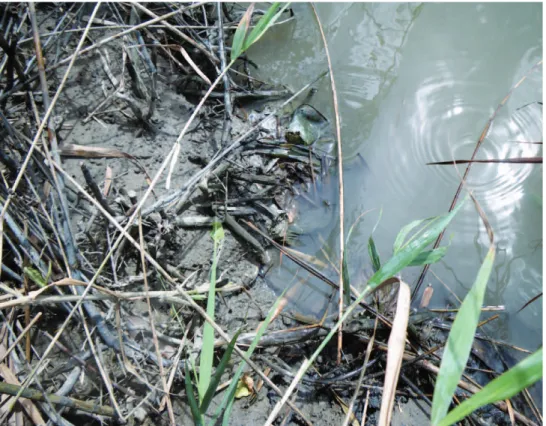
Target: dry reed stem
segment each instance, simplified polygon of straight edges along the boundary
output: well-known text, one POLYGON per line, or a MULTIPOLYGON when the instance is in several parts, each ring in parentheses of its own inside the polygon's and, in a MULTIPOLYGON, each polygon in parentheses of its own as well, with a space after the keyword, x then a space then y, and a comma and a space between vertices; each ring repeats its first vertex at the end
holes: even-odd
MULTIPOLYGON (((49 107, 31 144, 30 148, 13 185, 10 190, 10 194, 7 198, 0 214, 0 264, 2 264, 3 232, 4 221, 6 213, 12 198, 26 170, 33 152, 50 116, 57 101, 65 85, 76 58, 82 47, 90 26, 89 22, 79 42, 72 59, 69 64, 61 82, 49 107)), ((27 385, 30 384, 47 355, 46 353, 36 366, 32 371, 28 377, 27 384, 21 387, 20 391, 15 397, 11 407, 12 408, 27 385)), ((99 0, 94 9, 91 16, 94 17, 98 11, 101 3, 99 0)), ((73 310, 63 325, 66 326, 75 311, 73 310)), ((57 332, 57 339, 64 330, 64 327, 57 332)), ((53 346, 53 341, 49 346, 49 352, 53 346)))
POLYGON ((102 358, 99 353, 102 353, 97 351, 92 339, 84 314, 83 310, 80 305, 79 309, 80 315, 83 319, 82 323, 87 340, 98 368, 104 384, 107 389, 109 397, 119 418, 123 419, 122 413, 114 394, 114 390, 111 381, 107 372, 104 367, 102 358))
POLYGON ((394 405, 395 395, 405 348, 407 329, 409 318, 411 298, 411 291, 408 285, 404 281, 399 281, 399 288, 396 312, 391 333, 389 338, 388 345, 387 363, 383 389, 382 399, 378 426, 388 426, 390 423, 394 405))
MULTIPOLYGON (((77 303, 44 353, 44 358, 49 354, 55 342, 59 339, 60 335, 70 320, 74 312, 81 304, 110 257, 122 238, 126 238, 138 251, 143 251, 146 258, 157 270, 161 274, 171 283, 176 285, 176 281, 159 265, 155 259, 144 250, 140 246, 130 235, 127 231, 134 218, 129 219, 128 224, 124 228, 100 206, 100 204, 89 194, 67 173, 56 163, 52 163, 62 175, 75 186, 76 189, 81 193, 119 230, 121 234, 112 248, 107 255, 105 259, 99 267, 96 273, 89 282, 77 303)), ((186 302, 194 308, 205 320, 209 322, 220 336, 227 341, 231 341, 231 337, 211 318, 208 315, 186 292, 180 290, 180 294, 186 302)), ((238 346, 234 346, 234 351, 245 360, 250 367, 276 392, 282 396, 282 392, 238 346)), ((312 424, 301 411, 295 405, 288 401, 289 406, 308 424, 312 424)), ((157 175, 148 190, 147 194, 159 179, 157 175)), ((140 209, 137 204, 136 213, 140 209)))
MULTIPOLYGON (((337 149, 338 159, 339 193, 339 222, 340 232, 339 241, 340 247, 339 270, 340 271, 339 278, 339 317, 343 317, 344 291, 344 281, 343 272, 345 240, 344 235, 344 199, 343 166, 343 162, 341 140, 341 127, 337 94, 332 65, 327 42, 319 16, 315 7, 314 3, 310 3, 317 21, 323 42, 327 59, 330 77, 335 116, 337 149)), ((337 363, 341 364, 342 340, 342 332, 343 324, 341 324, 338 331, 338 348, 337 363)))

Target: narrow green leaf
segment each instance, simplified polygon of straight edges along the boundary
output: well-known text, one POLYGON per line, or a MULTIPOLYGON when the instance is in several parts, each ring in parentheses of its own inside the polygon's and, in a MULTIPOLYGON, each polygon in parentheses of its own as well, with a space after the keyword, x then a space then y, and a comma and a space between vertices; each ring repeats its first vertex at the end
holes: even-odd
MULTIPOLYGON (((238 382, 243 372, 246 363, 243 359, 232 379, 231 383, 223 399, 219 405, 212 420, 208 425, 210 426, 215 425, 218 418, 222 410, 226 407, 226 411, 224 413, 223 424, 228 424, 230 415, 237 385, 238 382)), ((266 318, 258 330, 255 337, 246 352, 246 357, 251 357, 258 343, 268 327, 284 296, 284 291, 277 299, 274 305, 270 309, 266 318)))
POLYGON ((399 251, 402 246, 407 235, 416 227, 427 220, 428 219, 420 219, 422 220, 417 220, 413 221, 407 225, 402 228, 396 238, 393 247, 393 253, 395 254, 399 251))
POLYGON ((232 355, 237 339, 241 332, 240 329, 233 337, 226 350, 218 366, 206 392, 202 401, 200 409, 201 414, 205 414, 214 395, 219 383, 220 383, 221 377, 232 355))
POLYGON ((445 417, 439 422, 438 426, 447 426, 459 421, 477 409, 485 405, 510 398, 541 379, 543 375, 543 348, 541 348, 515 366, 493 380, 480 391, 455 408, 445 417))
POLYGON ((441 247, 436 249, 428 251, 424 251, 419 254, 408 266, 422 266, 422 265, 435 263, 442 259, 445 255, 447 251, 447 247, 441 247))
MULTIPOLYGON (((200 362, 198 388, 199 398, 201 403, 207 391, 211 380, 214 354, 214 329, 210 323, 205 322, 203 329, 203 345, 200 356, 200 362)), ((215 316, 215 301, 216 279, 217 268, 219 252, 219 246, 224 237, 224 232, 220 222, 214 221, 211 236, 214 242, 214 246, 213 261, 210 274, 210 283, 207 302, 207 313, 213 320, 215 316)))
POLYGON ((373 236, 370 236, 368 242, 368 252, 371 260, 374 273, 378 271, 380 269, 381 265, 380 258, 376 248, 375 243, 373 239, 373 236))
POLYGON ((196 426, 203 426, 203 420, 199 408, 198 404, 196 400, 190 374, 189 363, 187 359, 186 363, 185 378, 185 388, 188 400, 188 404, 189 404, 193 419, 196 426))
MULTIPOLYGON (((450 213, 430 219, 424 228, 399 249, 370 279, 367 286, 362 294, 368 294, 384 281, 394 276, 411 263, 424 249, 435 241, 438 236, 447 226, 463 205, 467 198, 466 198, 454 208, 450 213)), ((414 221, 413 223, 424 221, 414 221)))
MULTIPOLYGON (((32 281, 36 284, 41 287, 45 287, 47 284, 47 282, 42 275, 38 270, 32 267, 24 267, 23 270, 24 274, 32 281)), ((50 263, 50 267, 51 269, 51 265, 50 263)))
POLYGON ((250 33, 244 42, 242 52, 246 51, 249 47, 260 39, 265 33, 276 21, 281 15, 290 3, 286 3, 277 13, 277 10, 281 3, 277 2, 272 4, 272 5, 258 22, 254 28, 250 33))
POLYGON ((243 15, 234 35, 232 44, 231 57, 232 61, 236 60, 240 55, 242 53, 244 40, 246 36, 251 20, 251 18, 254 8, 255 3, 252 3, 248 8, 244 15, 243 15))
POLYGON ((495 258, 495 248, 492 244, 479 270, 474 284, 461 305, 454 321, 446 344, 434 390, 431 414, 431 425, 438 425, 449 409, 452 397, 467 363, 475 333, 479 320, 485 292, 495 258))
POLYGON ((388 261, 371 277, 367 286, 350 306, 345 311, 343 315, 331 329, 311 356, 307 362, 307 369, 309 368, 336 333, 341 325, 352 313, 362 300, 366 297, 384 281, 398 273, 403 268, 409 264, 413 259, 437 238, 440 233, 444 230, 453 218, 459 211, 467 199, 468 196, 448 214, 432 219, 425 229, 402 248, 399 253, 388 261))
POLYGON ((215 220, 213 223, 213 228, 211 232, 211 237, 213 240, 215 244, 219 244, 224 238, 225 234, 222 225, 223 224, 219 221, 215 220))

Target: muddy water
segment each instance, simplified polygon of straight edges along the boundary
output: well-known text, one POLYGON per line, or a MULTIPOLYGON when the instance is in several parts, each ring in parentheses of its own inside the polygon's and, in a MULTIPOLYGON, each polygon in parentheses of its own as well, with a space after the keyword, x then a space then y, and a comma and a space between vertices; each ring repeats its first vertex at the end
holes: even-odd
MULTIPOLYGON (((317 6, 329 43, 338 91, 342 122, 343 155, 345 164, 345 228, 349 228, 363 212, 370 210, 354 233, 348 248, 349 265, 354 285, 364 280, 368 272, 367 240, 382 210, 374 237, 383 260, 392 255, 392 244, 399 230, 411 221, 445 212, 451 203, 465 166, 426 166, 431 161, 469 158, 484 127, 495 108, 513 86, 542 58, 542 4, 460 4, 322 3, 317 6)), ((488 286, 485 305, 505 305, 506 311, 488 330, 496 336, 533 350, 541 344, 542 304, 540 299, 516 315, 524 303, 542 291, 542 165, 474 164, 467 184, 479 200, 493 227, 498 248, 494 272, 488 286)), ((250 54, 260 66, 262 77, 297 89, 327 68, 320 36, 311 8, 305 4, 294 4, 296 21, 277 28, 267 35, 250 54)), ((431 268, 424 283, 435 288, 431 307, 443 307, 448 303, 457 304, 454 296, 463 297, 471 286, 488 247, 487 235, 472 204, 468 203, 447 231, 444 243, 450 245, 446 258, 431 268)), ((541 145, 515 142, 542 141, 542 107, 534 102, 542 100, 542 67, 538 67, 512 95, 495 120, 478 154, 481 159, 515 158, 542 155, 541 145)), ((318 184, 316 197, 312 190, 306 195, 315 202, 300 200, 300 223, 308 232, 298 240, 297 249, 335 263, 339 237, 338 228, 337 176, 334 172, 329 181, 318 184)), ((271 286, 278 291, 288 287, 297 309, 318 313, 325 305, 329 287, 310 279, 287 260, 270 274, 271 286)), ((324 79, 312 103, 332 120, 333 112, 329 81, 324 79)), ((410 283, 415 283, 421 269, 403 271, 403 278, 410 283)), ((322 269, 336 281, 336 273, 330 265, 322 269)))

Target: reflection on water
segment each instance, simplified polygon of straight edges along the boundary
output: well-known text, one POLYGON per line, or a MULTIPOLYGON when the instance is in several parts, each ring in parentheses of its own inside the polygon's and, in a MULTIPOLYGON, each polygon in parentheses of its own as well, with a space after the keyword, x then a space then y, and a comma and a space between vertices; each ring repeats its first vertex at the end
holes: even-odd
MULTIPOLYGON (((399 230, 413 220, 443 213, 447 210, 466 166, 426 166, 427 162, 469 158, 490 116, 509 91, 542 57, 542 4, 441 4, 347 3, 316 5, 329 41, 341 110, 343 150, 346 163, 345 180, 346 230, 363 211, 372 210, 355 232, 348 249, 349 266, 354 285, 367 279, 367 241, 382 208, 381 219, 373 235, 383 260, 391 255, 393 242, 399 230), (370 167, 366 174, 355 159, 359 152, 370 167)), ((507 313, 489 324, 489 330, 499 337, 534 351, 541 344, 542 304, 538 300, 517 315, 518 308, 542 290, 542 165, 518 164, 473 164, 467 183, 485 211, 494 230, 498 250, 494 273, 489 283, 485 305, 506 305, 507 313)), ((296 4, 297 21, 266 36, 251 53, 253 60, 262 65, 262 77, 297 89, 325 70, 326 64, 319 34, 312 14, 306 4, 296 4)), ((503 159, 543 155, 541 145, 518 142, 542 141, 542 99, 542 70, 541 66, 515 91, 496 117, 477 155, 477 159, 503 159)), ((450 244, 447 256, 428 273, 424 284, 432 284, 435 290, 432 305, 458 304, 445 286, 462 298, 471 286, 488 247, 487 235, 472 204, 468 202, 446 233, 444 244, 450 244)), ((313 202, 300 201, 300 222, 313 228, 300 239, 298 249, 321 258, 325 264, 323 270, 337 283, 337 273, 331 263, 337 266, 338 236, 338 211, 336 175, 323 184, 313 202)), ((286 258, 282 266, 270 274, 271 286, 276 289, 291 288, 293 298, 299 309, 318 312, 327 302, 329 287, 309 279, 286 258)), ((313 105, 332 119, 330 81, 323 79, 313 105)), ((403 272, 403 278, 412 284, 421 271, 418 267, 403 272)))

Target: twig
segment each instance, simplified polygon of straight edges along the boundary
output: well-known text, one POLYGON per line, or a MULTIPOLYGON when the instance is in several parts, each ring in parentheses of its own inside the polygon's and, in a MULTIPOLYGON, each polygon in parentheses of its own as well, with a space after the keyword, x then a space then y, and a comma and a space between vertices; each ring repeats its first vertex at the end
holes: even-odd
MULTIPOLYGON (((149 295, 149 289, 147 277, 146 260, 144 254, 145 245, 144 242, 144 235, 142 225, 142 218, 139 213, 138 229, 139 233, 140 245, 142 247, 141 254, 142 271, 144 279, 144 287, 146 295, 146 300, 148 309, 148 313, 153 340, 157 358, 162 359, 157 336, 152 308, 149 295)), ((172 426, 176 426, 176 421, 174 415, 172 403, 170 397, 169 390, 165 376, 165 372, 161 361, 159 364, 160 377, 165 395, 165 399, 168 411, 170 421, 172 426)))
MULTIPOLYGON (((220 146, 224 148, 231 133, 232 119, 232 108, 229 79, 226 73, 223 77, 224 87, 224 121, 220 146)), ((217 4, 218 33, 219 53, 221 64, 221 71, 226 70, 226 64, 224 44, 224 35, 223 26, 222 9, 219 1, 217 4)))
POLYGON ((14 396, 18 396, 36 401, 45 402, 47 397, 53 404, 69 407, 87 412, 110 417, 115 417, 115 412, 110 406, 101 406, 94 403, 87 402, 63 396, 59 396, 54 394, 45 394, 37 390, 11 384, 4 382, 0 382, 0 393, 6 394, 14 396))
MULTIPOLYGON (((327 59, 330 76, 335 116, 338 163, 339 187, 339 224, 340 230, 339 241, 340 247, 339 270, 343 272, 345 239, 344 236, 344 201, 343 164, 341 140, 341 127, 337 94, 330 55, 329 54, 328 44, 323 30, 321 22, 314 4, 310 3, 317 21, 323 42, 327 59)), ((343 273, 339 273, 339 317, 343 317, 344 291, 344 280, 343 273)), ((341 324, 338 331, 338 346, 337 363, 341 364, 342 338, 342 330, 343 324, 341 324)))
POLYGON ((103 196, 101 191, 96 183, 93 179, 88 169, 85 164, 81 161, 80 165, 82 172, 86 182, 95 198, 107 212, 113 216, 116 215, 103 196))
MULTIPOLYGON (((59 338, 62 330, 70 320, 74 312, 81 304, 110 257, 119 244, 122 238, 126 238, 139 251, 143 250, 127 231, 134 217, 130 218, 128 225, 124 228, 100 206, 98 202, 81 188, 77 182, 57 164, 53 163, 57 170, 68 180, 93 204, 94 204, 121 233, 109 252, 86 287, 75 307, 68 316, 50 344, 46 349, 43 355, 44 359, 48 355, 52 348, 59 338)), ((203 308, 199 305, 185 292, 181 290, 180 293, 185 302, 189 303, 205 320, 209 322, 220 336, 227 341, 231 341, 231 337, 211 318, 208 315, 203 308)), ((245 360, 245 361, 278 395, 282 395, 282 392, 238 346, 235 346, 234 351, 245 360)), ((176 282, 161 266, 154 258, 144 251, 146 258, 157 270, 162 275, 172 284, 176 284, 176 282)), ((143 199, 134 211, 138 212, 143 202, 159 178, 161 169, 154 178, 143 199)), ((301 411, 293 404, 289 400, 288 405, 309 425, 313 425, 301 411)), ((170 156, 167 156, 166 160, 163 165, 164 167, 170 156)))
MULTIPOLYGON (((157 19, 159 20, 167 28, 192 45, 198 49, 203 53, 214 63, 218 63, 220 61, 215 56, 208 51, 205 47, 200 44, 196 42, 188 36, 164 20, 167 18, 157 19)), ((148 15, 154 18, 158 18, 158 16, 142 5, 136 2, 132 4, 141 10, 148 15)), ((192 5, 193 7, 197 7, 206 4, 206 2, 201 2, 192 5)), ((189 8, 184 8, 185 11, 189 8)))

